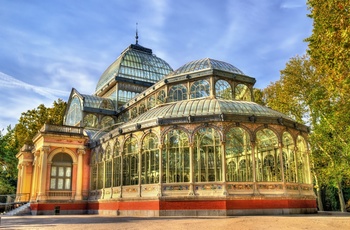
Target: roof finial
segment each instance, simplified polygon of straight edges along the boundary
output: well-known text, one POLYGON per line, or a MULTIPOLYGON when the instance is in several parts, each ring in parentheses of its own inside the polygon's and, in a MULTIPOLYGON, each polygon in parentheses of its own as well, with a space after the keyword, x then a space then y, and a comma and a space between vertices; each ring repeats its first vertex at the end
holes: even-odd
POLYGON ((136 23, 136 37, 135 35, 136 41, 136 45, 138 45, 138 37, 139 39, 138 34, 138 23, 136 23))

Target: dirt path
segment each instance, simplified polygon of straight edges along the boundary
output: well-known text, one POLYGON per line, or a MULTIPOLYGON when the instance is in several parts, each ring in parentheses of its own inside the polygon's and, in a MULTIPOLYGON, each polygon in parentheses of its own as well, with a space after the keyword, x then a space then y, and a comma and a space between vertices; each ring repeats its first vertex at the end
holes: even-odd
POLYGON ((104 216, 90 215, 73 215, 51 216, 22 216, 12 217, 2 216, 1 220, 0 229, 62 229, 69 230, 82 229, 87 230, 91 229, 95 230, 110 229, 140 229, 147 230, 151 229, 172 230, 189 229, 193 230, 222 229, 236 229, 241 230, 252 229, 257 229, 261 230, 268 229, 289 229, 287 230, 300 229, 335 230, 350 229, 350 214, 332 214, 301 215, 279 216, 253 216, 231 217, 170 217, 148 218, 104 216))

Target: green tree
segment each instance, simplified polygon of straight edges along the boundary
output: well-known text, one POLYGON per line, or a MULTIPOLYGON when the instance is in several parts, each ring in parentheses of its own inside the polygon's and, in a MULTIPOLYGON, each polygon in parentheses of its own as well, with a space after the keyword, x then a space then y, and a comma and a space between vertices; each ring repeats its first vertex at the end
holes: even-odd
POLYGON ((314 131, 319 135, 314 135, 312 139, 314 146, 329 158, 328 166, 333 166, 333 171, 328 178, 338 190, 341 211, 345 211, 345 205, 343 193, 343 184, 348 184, 349 160, 349 137, 350 132, 349 128, 350 118, 348 112, 350 108, 350 80, 349 76, 350 70, 350 2, 347 0, 308 0, 308 5, 311 12, 309 16, 314 20, 312 35, 307 39, 309 51, 308 52, 311 58, 311 63, 315 68, 320 84, 322 85, 323 93, 314 104, 314 108, 320 117, 314 126, 314 131))
POLYGON ((17 177, 17 163, 16 154, 18 149, 18 145, 14 137, 14 130, 8 125, 6 134, 3 134, 0 130, 0 194, 10 194, 14 193, 16 189, 17 177))
POLYGON ((58 101, 54 101, 52 108, 46 108, 44 104, 39 105, 36 109, 29 110, 22 113, 18 123, 15 126, 15 136, 19 144, 19 146, 23 146, 25 144, 32 144, 32 140, 33 138, 45 123, 50 124, 63 125, 63 117, 65 112, 66 106, 66 102, 60 99, 56 100, 58 101))

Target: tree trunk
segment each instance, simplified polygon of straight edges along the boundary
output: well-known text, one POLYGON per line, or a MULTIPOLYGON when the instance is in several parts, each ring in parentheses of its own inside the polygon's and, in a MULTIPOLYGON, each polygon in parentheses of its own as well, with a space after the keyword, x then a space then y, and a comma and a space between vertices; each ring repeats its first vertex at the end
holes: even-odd
POLYGON ((316 196, 317 194, 317 203, 319 211, 324 211, 322 199, 321 192, 321 190, 318 183, 317 176, 313 176, 315 177, 316 192, 317 192, 316 196))
POLYGON ((338 193, 340 205, 340 211, 343 212, 347 212, 346 210, 346 206, 343 194, 342 188, 341 181, 339 182, 338 180, 338 193))

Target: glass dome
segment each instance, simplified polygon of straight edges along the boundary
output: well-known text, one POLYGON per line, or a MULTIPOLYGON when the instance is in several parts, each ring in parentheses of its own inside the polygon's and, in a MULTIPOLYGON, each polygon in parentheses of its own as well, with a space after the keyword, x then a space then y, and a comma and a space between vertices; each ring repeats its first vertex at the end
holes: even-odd
POLYGON ((182 74, 195 72, 200 70, 213 69, 220 70, 233 73, 238 74, 244 75, 244 73, 240 70, 234 66, 228 63, 208 58, 203 58, 205 59, 195 60, 197 61, 192 61, 184 65, 173 72, 172 75, 177 75, 182 74))
POLYGON ((155 83, 168 74, 173 71, 169 64, 162 59, 155 56, 152 52, 152 50, 136 44, 137 45, 131 45, 125 50, 121 54, 116 61, 109 66, 101 76, 96 87, 96 92, 101 89, 105 86, 109 84, 116 77, 121 77, 146 82, 155 83))

